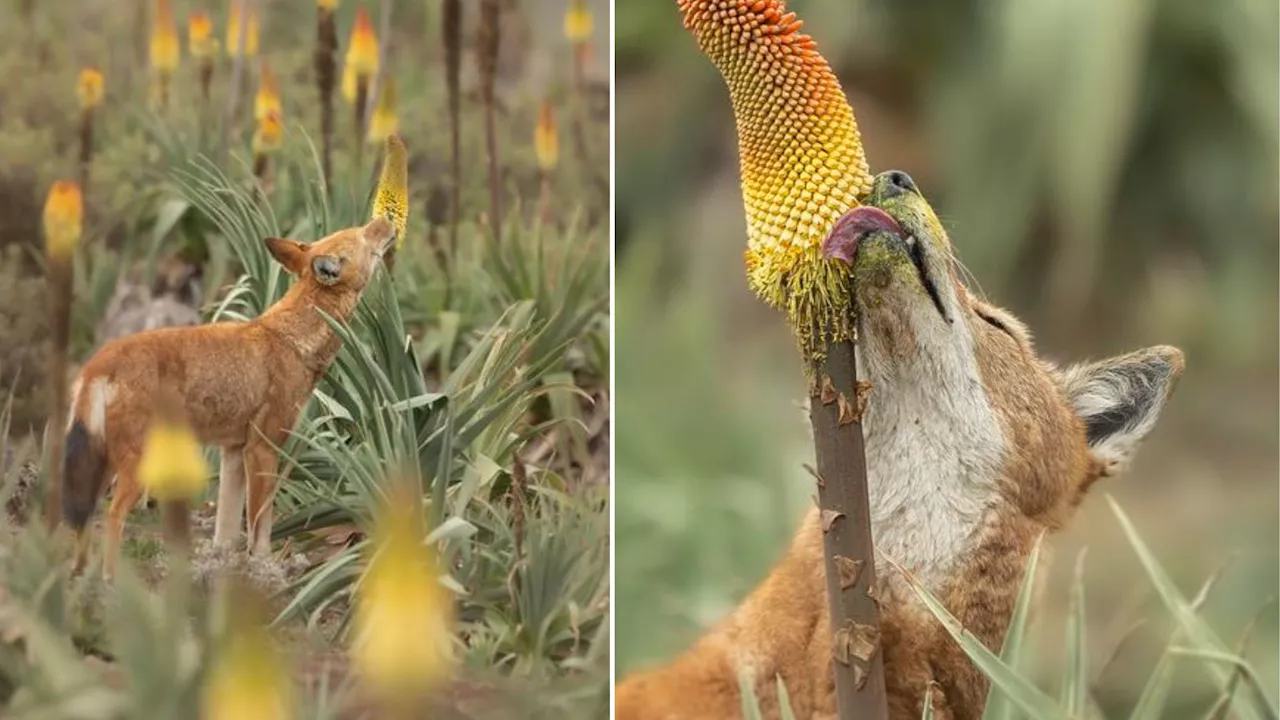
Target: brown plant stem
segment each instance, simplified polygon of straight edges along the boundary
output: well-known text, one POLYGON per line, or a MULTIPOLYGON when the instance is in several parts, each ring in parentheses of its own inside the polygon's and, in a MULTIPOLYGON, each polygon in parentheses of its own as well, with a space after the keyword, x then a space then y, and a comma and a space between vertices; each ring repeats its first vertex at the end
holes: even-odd
POLYGON ((480 89, 484 112, 484 127, 490 194, 490 212, 489 225, 492 235, 492 242, 495 249, 501 241, 502 229, 501 185, 496 134, 495 91, 496 69, 500 40, 500 19, 501 9, 499 0, 481 0, 480 10, 481 14, 477 47, 480 76, 480 89))
POLYGON ((50 258, 47 277, 49 297, 51 335, 49 353, 50 402, 47 429, 47 478, 44 507, 46 528, 51 532, 58 527, 62 514, 62 464, 64 449, 68 387, 67 381, 69 336, 73 275, 73 258, 69 255, 60 259, 50 258))
POLYGON ((214 70, 214 67, 212 58, 201 58, 199 65, 199 81, 202 101, 206 110, 210 102, 211 96, 211 87, 214 70))
POLYGON ((538 221, 541 226, 549 225, 551 220, 551 203, 552 189, 551 174, 543 170, 540 174, 538 212, 537 213, 538 221))
POLYGON ((335 56, 338 46, 334 12, 318 7, 317 28, 317 44, 313 60, 320 103, 320 117, 322 144, 322 172, 327 194, 331 183, 332 173, 333 99, 333 94, 336 78, 336 63, 335 56))
POLYGON ((233 59, 232 68, 232 75, 228 95, 221 149, 221 154, 224 158, 229 148, 233 131, 236 125, 236 117, 241 94, 243 90, 244 76, 244 61, 246 48, 247 30, 251 0, 234 0, 238 5, 239 16, 242 20, 239 26, 237 36, 237 46, 240 50, 233 59))
POLYGON ((824 533, 825 566, 833 645, 833 666, 839 718, 887 718, 887 711, 878 601, 875 597, 876 578, 861 420, 869 388, 857 381, 857 355, 854 341, 830 342, 825 360, 812 365, 814 384, 810 399, 810 414, 817 461, 818 499, 824 533))
POLYGON ((460 216, 461 161, 460 120, 460 78, 462 9, 461 0, 443 0, 442 17, 442 28, 445 53, 445 69, 451 136, 451 164, 450 168, 451 184, 449 195, 449 230, 448 257, 452 263, 457 251, 458 227, 460 216))
POLYGON ((93 151, 94 127, 94 111, 92 107, 87 107, 81 112, 79 146, 79 176, 78 181, 82 192, 82 196, 87 200, 93 151))
POLYGON ((171 552, 189 555, 191 547, 191 528, 189 504, 187 500, 172 500, 161 502, 161 510, 164 536, 171 552))
POLYGON ((354 118, 355 166, 357 170, 362 167, 366 108, 369 94, 369 76, 361 74, 357 78, 356 96, 354 103, 354 118))

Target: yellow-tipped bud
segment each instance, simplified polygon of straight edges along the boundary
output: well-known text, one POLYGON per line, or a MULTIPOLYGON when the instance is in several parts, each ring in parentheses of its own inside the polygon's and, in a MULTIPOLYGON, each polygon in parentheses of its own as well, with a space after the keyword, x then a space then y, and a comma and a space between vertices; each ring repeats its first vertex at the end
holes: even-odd
POLYGON ((151 496, 163 502, 190 500, 202 493, 209 475, 209 469, 196 437, 189 427, 170 420, 157 418, 148 429, 138 470, 139 481, 151 496))
POLYGON ((781 0, 678 0, 686 26, 727 82, 738 129, 741 180, 748 230, 747 270, 751 289, 772 305, 785 306, 807 354, 820 349, 824 341, 814 335, 842 324, 848 301, 841 270, 820 258, 820 245, 834 223, 870 189, 872 181, 853 114, 838 81, 811 37, 800 32, 801 24, 781 0))
POLYGON ((97 68, 87 67, 81 70, 78 77, 76 91, 81 110, 90 110, 100 106, 104 96, 104 76, 97 68))
POLYGON ((213 26, 211 18, 206 13, 196 12, 189 16, 188 23, 188 37, 189 51, 192 56, 201 59, 211 58, 217 55, 218 44, 213 35, 213 26))
POLYGON ((449 675, 451 662, 450 639, 453 611, 452 598, 439 581, 439 571, 429 547, 424 544, 425 532, 415 503, 410 500, 390 503, 377 522, 368 565, 357 592, 355 612, 355 636, 352 656, 363 682, 385 704, 411 707, 449 675))
POLYGON ((278 111, 274 111, 259 119, 252 140, 252 150, 255 155, 264 155, 273 153, 279 150, 283 143, 283 123, 281 115, 278 111))
MULTIPOLYGON (((241 23, 240 8, 241 0, 232 0, 228 23, 226 43, 228 53, 232 58, 240 56, 240 45, 241 23)), ((244 29, 245 39, 245 57, 250 58, 256 57, 259 46, 259 18, 256 8, 250 12, 247 24, 244 29)))
POLYGON ((76 182, 68 180, 59 180, 53 184, 49 192, 44 209, 43 218, 46 246, 46 252, 49 258, 60 261, 67 261, 73 253, 82 233, 83 211, 83 203, 81 189, 76 182))
POLYGON ((539 167, 543 172, 550 172, 557 167, 559 156, 559 142, 557 128, 553 114, 553 109, 550 101, 543 101, 534 135, 534 145, 539 167))
POLYGON ((270 114, 282 115, 282 106, 275 77, 266 61, 262 61, 259 85, 255 98, 255 108, 254 112, 255 120, 260 122, 270 114))
POLYGON ((357 8, 356 15, 345 59, 345 66, 351 69, 357 77, 361 76, 370 77, 377 73, 379 62, 378 40, 374 31, 371 19, 366 9, 362 6, 357 8))
POLYGON ((368 140, 372 143, 382 143, 390 136, 398 133, 399 127, 398 123, 396 87, 392 77, 388 76, 385 80, 369 125, 368 140))
POLYGON ((317 0, 317 5, 319 9, 326 11, 333 11, 339 3, 339 0, 317 0))
POLYGON ((398 250, 403 244, 406 232, 409 207, 408 176, 408 152, 403 142, 396 134, 390 134, 385 139, 382 169, 376 191, 372 214, 373 217, 386 217, 391 220, 396 229, 396 246, 398 250))
POLYGON ((343 73, 341 83, 341 92, 345 101, 352 104, 356 101, 357 91, 357 76, 352 66, 348 65, 344 65, 343 73))
POLYGON ((593 31, 593 20, 591 12, 586 6, 585 0, 573 0, 566 12, 564 19, 564 33, 567 40, 574 44, 580 44, 586 42, 591 38, 593 31))
POLYGON ((278 645, 265 629, 267 619, 260 598, 240 590, 228 599, 229 625, 227 635, 216 653, 203 693, 203 720, 240 720, 245 717, 262 720, 287 720, 296 717, 296 700, 287 662, 278 645))
POLYGON ((163 73, 171 73, 177 68, 180 51, 177 31, 172 12, 168 0, 157 0, 155 7, 155 12, 150 40, 150 63, 153 70, 163 73))

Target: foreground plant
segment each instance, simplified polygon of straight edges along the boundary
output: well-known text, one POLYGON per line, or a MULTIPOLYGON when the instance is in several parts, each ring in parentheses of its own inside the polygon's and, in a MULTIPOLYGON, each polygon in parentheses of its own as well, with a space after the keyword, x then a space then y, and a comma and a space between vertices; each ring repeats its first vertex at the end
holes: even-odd
POLYGON ((63 453, 63 440, 57 428, 65 427, 63 420, 67 412, 68 352, 72 303, 73 265, 74 255, 82 234, 84 209, 81 189, 74 181, 61 180, 54 183, 47 196, 43 214, 46 267, 49 296, 50 322, 49 376, 52 387, 48 417, 52 428, 47 464, 44 509, 46 526, 51 530, 58 526, 63 501, 63 472, 61 460, 63 453))

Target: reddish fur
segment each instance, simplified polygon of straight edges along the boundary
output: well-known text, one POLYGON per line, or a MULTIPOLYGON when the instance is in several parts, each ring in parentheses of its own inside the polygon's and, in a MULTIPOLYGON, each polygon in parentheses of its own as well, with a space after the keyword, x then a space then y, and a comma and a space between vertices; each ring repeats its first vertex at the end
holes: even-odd
MULTIPOLYGON (((108 464, 106 471, 116 473, 115 493, 107 515, 104 570, 112 575, 126 517, 143 493, 136 476, 146 431, 161 396, 179 398, 182 413, 202 443, 221 446, 224 454, 242 452, 248 491, 248 529, 252 539, 260 519, 267 516, 277 483, 277 448, 284 443, 309 395, 339 349, 340 341, 318 310, 342 321, 350 316, 395 231, 389 222, 379 218, 363 228, 345 229, 309 245, 288 240, 268 239, 268 249, 297 279, 285 296, 259 317, 249 322, 226 322, 194 327, 164 328, 125 337, 103 346, 83 367, 76 382, 79 390, 73 401, 72 420, 92 429, 93 387, 105 379, 113 393, 105 408, 105 436, 93 440, 101 442, 108 464), (341 274, 335 283, 321 283, 313 269, 314 259, 324 256, 342 259, 341 274)), ((95 482, 68 483, 68 493, 94 494, 74 499, 91 507, 102 482, 100 478, 95 482)))

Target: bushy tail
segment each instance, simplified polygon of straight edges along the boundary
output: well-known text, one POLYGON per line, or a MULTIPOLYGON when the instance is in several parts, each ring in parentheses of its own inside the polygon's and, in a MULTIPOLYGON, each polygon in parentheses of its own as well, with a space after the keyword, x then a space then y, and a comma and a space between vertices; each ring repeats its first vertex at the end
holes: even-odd
POLYGON ((106 448, 102 440, 92 436, 82 421, 76 418, 66 436, 63 472, 62 508, 65 520, 78 532, 83 530, 92 516, 108 470, 106 448))

